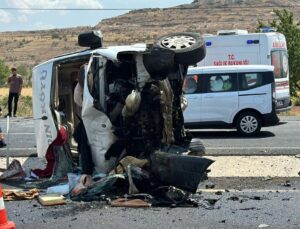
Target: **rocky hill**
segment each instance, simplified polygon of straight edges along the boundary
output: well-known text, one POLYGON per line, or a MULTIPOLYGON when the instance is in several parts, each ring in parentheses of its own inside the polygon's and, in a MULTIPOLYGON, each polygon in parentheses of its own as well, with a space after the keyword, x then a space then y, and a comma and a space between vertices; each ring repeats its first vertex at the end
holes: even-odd
POLYGON ((168 33, 188 31, 206 33, 215 33, 220 29, 232 29, 236 28, 254 31, 257 25, 258 20, 266 22, 274 18, 273 9, 282 9, 283 7, 293 12, 296 18, 299 19, 300 13, 300 7, 299 0, 196 0, 189 4, 181 5, 176 7, 163 9, 149 9, 135 10, 120 16, 108 19, 102 21, 94 27, 83 27, 40 31, 20 32, 6 32, 0 33, 0 59, 3 59, 7 65, 24 65, 29 68, 54 56, 64 53, 82 49, 77 46, 77 36, 79 32, 95 29, 101 29, 104 35, 105 45, 130 43, 137 42, 151 42, 157 37, 168 33))

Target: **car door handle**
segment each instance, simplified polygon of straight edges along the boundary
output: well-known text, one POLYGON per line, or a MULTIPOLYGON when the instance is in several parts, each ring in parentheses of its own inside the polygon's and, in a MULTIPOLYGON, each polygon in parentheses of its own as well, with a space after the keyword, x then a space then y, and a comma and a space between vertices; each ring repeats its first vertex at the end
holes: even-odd
POLYGON ((204 98, 214 98, 214 96, 212 95, 205 95, 204 98))

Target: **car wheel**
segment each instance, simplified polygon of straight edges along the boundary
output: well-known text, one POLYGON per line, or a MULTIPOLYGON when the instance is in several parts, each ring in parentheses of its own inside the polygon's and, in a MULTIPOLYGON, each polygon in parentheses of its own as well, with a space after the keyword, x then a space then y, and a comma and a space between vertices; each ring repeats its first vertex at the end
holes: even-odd
POLYGON ((155 44, 162 48, 172 50, 175 54, 175 59, 176 63, 184 65, 193 65, 205 58, 206 52, 206 50, 204 41, 200 34, 196 33, 174 33, 176 34, 172 34, 159 38, 155 43, 155 44))
POLYGON ((260 116, 256 113, 252 112, 244 112, 239 115, 236 122, 236 125, 238 132, 244 135, 249 136, 257 134, 260 131, 261 127, 261 120, 260 116))

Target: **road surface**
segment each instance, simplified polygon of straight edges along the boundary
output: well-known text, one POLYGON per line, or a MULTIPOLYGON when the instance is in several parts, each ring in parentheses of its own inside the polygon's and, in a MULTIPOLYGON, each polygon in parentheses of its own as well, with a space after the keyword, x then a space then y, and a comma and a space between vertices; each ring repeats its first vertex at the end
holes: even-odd
MULTIPOLYGON (((113 208, 103 202, 68 202, 66 206, 43 207, 35 200, 27 201, 5 202, 5 204, 9 219, 15 222, 18 228, 84 228, 88 229, 101 228, 261 228, 265 227, 274 228, 300 228, 299 208, 300 204, 300 182, 298 174, 300 170, 300 121, 289 119, 277 127, 264 128, 259 136, 248 138, 241 137, 233 130, 201 130, 194 133, 196 137, 202 139, 211 158, 215 158, 216 162, 211 166, 212 170, 207 181, 201 183, 198 192, 194 197, 200 204, 198 208, 161 208, 137 209, 113 208), (215 204, 209 205, 212 200, 215 204)), ((37 157, 25 157, 35 152, 35 146, 33 124, 33 120, 17 118, 11 121, 9 141, 10 155, 19 155, 23 166, 32 167, 40 163, 37 157)), ((5 119, 1 119, 0 124, 5 133, 6 129, 5 119)), ((1 158, 0 163, 1 168, 5 166, 5 158, 1 158)), ((1 149, 0 154, 5 155, 7 149, 1 149)))
MULTIPOLYGON (((260 134, 254 137, 242 137, 234 129, 222 130, 214 130, 210 129, 198 130, 191 130, 195 138, 200 138, 203 142, 207 150, 207 155, 287 155, 295 155, 300 153, 300 118, 292 118, 282 118, 280 125, 271 127, 263 128, 260 134)), ((36 154, 36 147, 33 122, 33 119, 16 118, 12 118, 10 122, 9 146, 11 155, 14 156, 27 156, 31 154, 36 154)), ((6 134, 7 120, 1 117, 0 121, 0 125, 4 133, 6 134)), ((4 155, 6 153, 6 149, 1 148, 0 151, 0 155, 4 155)), ((7 134, 4 135, 7 139, 7 134)))

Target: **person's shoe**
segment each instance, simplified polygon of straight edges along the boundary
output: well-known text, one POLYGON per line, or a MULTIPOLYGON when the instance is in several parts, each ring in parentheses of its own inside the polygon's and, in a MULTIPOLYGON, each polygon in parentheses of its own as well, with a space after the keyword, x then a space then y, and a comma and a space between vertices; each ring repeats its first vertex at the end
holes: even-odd
POLYGON ((81 175, 79 182, 71 191, 71 195, 76 196, 78 196, 80 194, 85 190, 93 185, 93 180, 91 176, 92 175, 87 175, 83 174, 85 175, 81 175))
POLYGON ((18 117, 15 115, 13 115, 13 117, 18 117))
POLYGON ((7 146, 7 144, 5 142, 1 141, 0 142, 0 148, 7 146))
POLYGON ((11 117, 11 114, 6 114, 4 117, 6 118, 7 117, 11 117))

